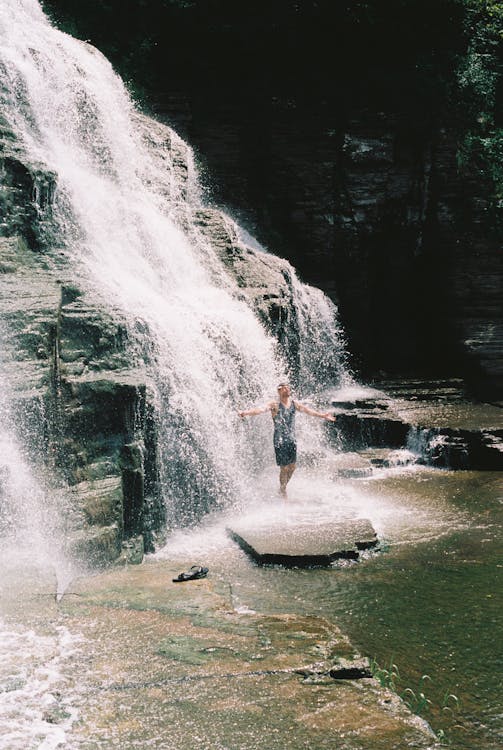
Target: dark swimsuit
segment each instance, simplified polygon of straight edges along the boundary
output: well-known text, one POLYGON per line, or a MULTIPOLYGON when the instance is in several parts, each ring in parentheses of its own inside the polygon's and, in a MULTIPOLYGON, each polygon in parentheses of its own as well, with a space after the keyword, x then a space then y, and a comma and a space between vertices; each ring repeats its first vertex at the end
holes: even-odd
POLYGON ((295 436, 295 403, 292 401, 289 407, 285 407, 280 401, 276 416, 273 416, 274 428, 274 434, 273 441, 276 457, 276 462, 278 466, 285 466, 296 462, 296 458, 297 448, 295 436))

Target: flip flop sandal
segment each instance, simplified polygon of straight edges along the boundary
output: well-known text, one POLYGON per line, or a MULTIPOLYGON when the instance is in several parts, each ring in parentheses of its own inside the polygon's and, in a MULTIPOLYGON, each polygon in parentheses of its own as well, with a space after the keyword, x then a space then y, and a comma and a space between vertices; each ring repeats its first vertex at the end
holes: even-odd
POLYGON ((175 582, 182 582, 192 580, 200 579, 206 577, 209 571, 210 570, 206 567, 195 565, 194 564, 187 572, 183 572, 178 575, 177 578, 171 579, 175 582))

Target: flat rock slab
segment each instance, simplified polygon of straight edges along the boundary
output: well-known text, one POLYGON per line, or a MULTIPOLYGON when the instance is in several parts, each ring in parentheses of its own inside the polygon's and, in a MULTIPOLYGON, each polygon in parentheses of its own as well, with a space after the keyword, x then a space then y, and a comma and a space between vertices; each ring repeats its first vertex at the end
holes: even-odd
POLYGON ((146 748, 188 750, 382 750, 441 750, 427 724, 411 713, 402 700, 369 676, 368 662, 360 657, 337 626, 321 617, 284 614, 238 613, 229 598, 236 570, 230 568, 231 579, 214 576, 178 585, 171 581, 178 571, 189 568, 192 561, 159 562, 149 559, 141 566, 121 567, 75 581, 59 605, 65 629, 82 637, 67 663, 62 665, 65 686, 61 691, 78 713, 78 719, 66 733, 66 746, 81 750, 146 748))
POLYGON ((303 524, 287 526, 278 526, 271 528, 241 528, 237 526, 226 529, 229 536, 248 554, 259 564, 279 564, 289 567, 304 567, 329 565, 334 560, 342 558, 357 560, 361 550, 369 549, 377 545, 377 534, 368 519, 346 519, 321 524, 303 524))

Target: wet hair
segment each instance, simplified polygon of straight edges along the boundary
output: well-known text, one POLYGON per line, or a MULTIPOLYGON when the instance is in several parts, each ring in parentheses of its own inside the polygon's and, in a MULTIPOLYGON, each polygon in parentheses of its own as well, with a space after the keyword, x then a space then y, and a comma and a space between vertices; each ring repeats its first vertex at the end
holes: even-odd
POLYGON ((285 386, 290 387, 290 384, 286 382, 282 382, 278 384, 277 388, 278 390, 283 387, 285 386))

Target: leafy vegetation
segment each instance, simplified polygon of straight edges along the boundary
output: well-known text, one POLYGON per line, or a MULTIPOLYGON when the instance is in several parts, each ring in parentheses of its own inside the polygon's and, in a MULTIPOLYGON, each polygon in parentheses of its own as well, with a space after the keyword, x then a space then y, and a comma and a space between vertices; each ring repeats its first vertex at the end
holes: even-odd
POLYGON ((468 175, 472 174, 491 181, 493 185, 493 208, 503 209, 503 4, 498 0, 466 0, 465 28, 468 41, 466 53, 461 59, 458 69, 458 83, 462 134, 458 156, 460 168, 468 175))
POLYGON ((375 658, 370 660, 370 671, 373 677, 379 682, 381 686, 397 692, 397 684, 400 679, 399 671, 397 665, 393 663, 393 658, 392 656, 388 667, 381 667, 375 658))
MULTIPOLYGON (((400 689, 401 677, 398 667, 391 656, 389 664, 385 667, 380 666, 375 658, 370 660, 370 670, 373 677, 384 687, 398 694, 411 711, 417 715, 422 716, 433 714, 441 717, 454 719, 459 709, 459 701, 456 695, 446 692, 439 704, 435 704, 426 694, 426 683, 432 683, 431 677, 427 674, 421 675, 416 689, 408 687, 400 689)), ((444 744, 448 744, 449 740, 448 734, 445 729, 439 729, 437 733, 438 738, 444 744)))

